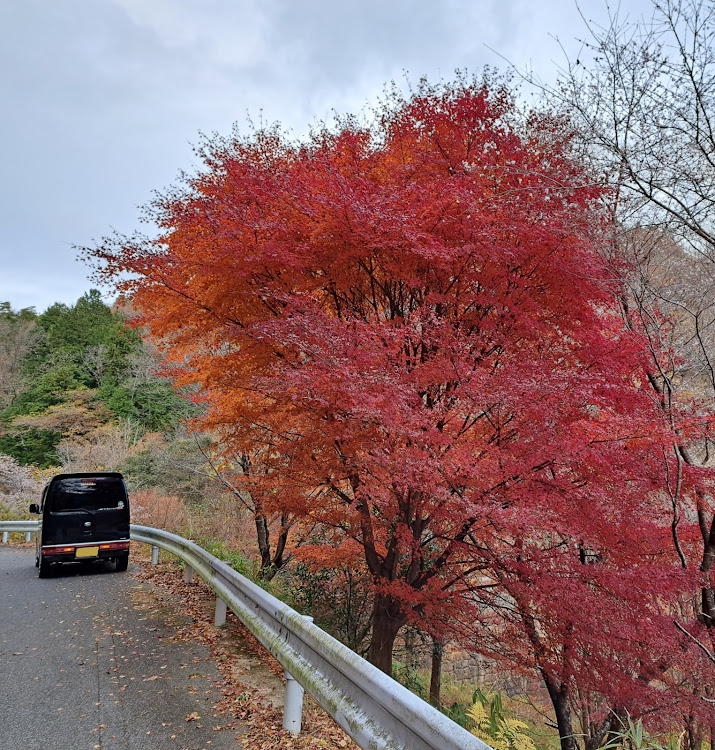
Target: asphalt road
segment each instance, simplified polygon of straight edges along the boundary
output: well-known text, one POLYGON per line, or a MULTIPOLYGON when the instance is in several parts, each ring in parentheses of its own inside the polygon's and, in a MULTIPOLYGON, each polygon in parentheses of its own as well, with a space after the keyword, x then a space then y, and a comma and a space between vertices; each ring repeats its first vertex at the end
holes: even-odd
POLYGON ((132 564, 126 573, 114 573, 112 564, 98 563, 88 567, 64 566, 62 572, 44 580, 37 577, 33 550, 0 546, 0 750, 240 750, 236 729, 212 729, 227 724, 230 717, 218 715, 212 706, 220 700, 222 680, 206 647, 174 638, 178 626, 183 623, 180 607, 164 593, 132 578, 132 564))

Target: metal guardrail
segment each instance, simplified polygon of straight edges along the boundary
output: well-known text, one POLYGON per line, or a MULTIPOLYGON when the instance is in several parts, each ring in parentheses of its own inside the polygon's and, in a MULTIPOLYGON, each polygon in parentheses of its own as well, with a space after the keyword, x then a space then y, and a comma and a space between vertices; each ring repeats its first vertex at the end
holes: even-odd
POLYGON ((5 544, 8 542, 8 533, 26 533, 26 541, 30 541, 31 533, 39 531, 40 522, 36 520, 28 520, 26 521, 0 521, 0 530, 2 533, 2 543, 5 544))
MULTIPOLYGON (((285 728, 300 728, 300 702, 295 716, 296 699, 302 701, 302 688, 365 750, 492 750, 487 745, 326 633, 300 614, 191 541, 165 531, 133 524, 131 528, 131 540, 153 545, 152 562, 157 563, 159 547, 168 551, 186 562, 185 580, 191 581, 195 570, 207 583, 217 596, 215 619, 217 626, 225 623, 226 607, 230 608, 286 670, 288 679, 284 724, 285 728)), ((0 522, 0 531, 37 531, 38 522, 0 522)))

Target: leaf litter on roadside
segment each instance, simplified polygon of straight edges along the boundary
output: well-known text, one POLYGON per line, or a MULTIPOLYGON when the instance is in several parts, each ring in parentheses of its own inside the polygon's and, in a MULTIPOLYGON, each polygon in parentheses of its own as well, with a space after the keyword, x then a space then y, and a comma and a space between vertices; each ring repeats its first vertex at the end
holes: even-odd
MULTIPOLYGON (((236 656, 231 650, 230 643, 233 637, 249 644, 251 650, 260 660, 265 671, 282 678, 284 670, 271 655, 236 618, 231 618, 222 629, 213 625, 214 594, 202 580, 189 584, 184 582, 180 569, 172 563, 161 563, 157 566, 150 566, 148 558, 134 554, 134 561, 141 563, 141 570, 135 574, 137 579, 158 585, 180 599, 187 614, 191 616, 191 622, 177 628, 175 639, 188 641, 195 639, 205 644, 214 655, 216 665, 225 681, 221 689, 223 699, 213 707, 218 714, 230 717, 229 721, 211 728, 215 731, 231 728, 236 730, 242 746, 256 750, 359 750, 340 727, 306 694, 303 713, 302 732, 295 736, 282 728, 282 709, 273 706, 260 689, 239 682, 232 667, 236 656), (225 636, 227 630, 231 637, 225 636)), ((197 721, 200 717, 195 712, 186 717, 186 721, 197 721)))

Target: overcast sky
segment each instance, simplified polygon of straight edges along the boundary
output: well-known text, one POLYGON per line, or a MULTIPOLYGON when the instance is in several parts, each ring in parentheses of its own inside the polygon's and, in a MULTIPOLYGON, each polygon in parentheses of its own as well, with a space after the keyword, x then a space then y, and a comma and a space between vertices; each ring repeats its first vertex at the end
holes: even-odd
MULTIPOLYGON (((71 303, 91 287, 86 266, 76 260, 73 245, 88 245, 115 229, 128 234, 138 227, 139 208, 153 192, 174 182, 180 169, 191 170, 195 163, 191 149, 200 131, 227 133, 235 121, 244 127, 248 116, 270 122, 277 120, 300 136, 313 121, 329 119, 331 111, 357 112, 379 95, 387 81, 450 78, 456 68, 477 72, 486 64, 506 68, 499 54, 519 67, 530 66, 548 80, 564 57, 554 37, 573 55, 585 31, 574 0, 217 0, 0 0, 0 301, 7 300, 17 309, 33 305, 40 312, 55 301, 71 303)), ((606 18, 605 0, 581 0, 580 9, 590 20, 606 18)), ((649 0, 621 0, 621 9, 635 18, 650 7, 649 0)))

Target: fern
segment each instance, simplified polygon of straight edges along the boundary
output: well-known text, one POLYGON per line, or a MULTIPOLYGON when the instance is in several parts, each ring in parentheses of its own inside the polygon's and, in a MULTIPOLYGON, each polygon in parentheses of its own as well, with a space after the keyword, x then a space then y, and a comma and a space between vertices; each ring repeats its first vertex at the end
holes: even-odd
POLYGON ((526 723, 516 718, 504 716, 502 699, 499 693, 488 695, 477 689, 474 694, 472 707, 467 710, 467 715, 473 724, 471 730, 473 734, 497 750, 537 750, 533 740, 526 733, 529 727, 526 723))

